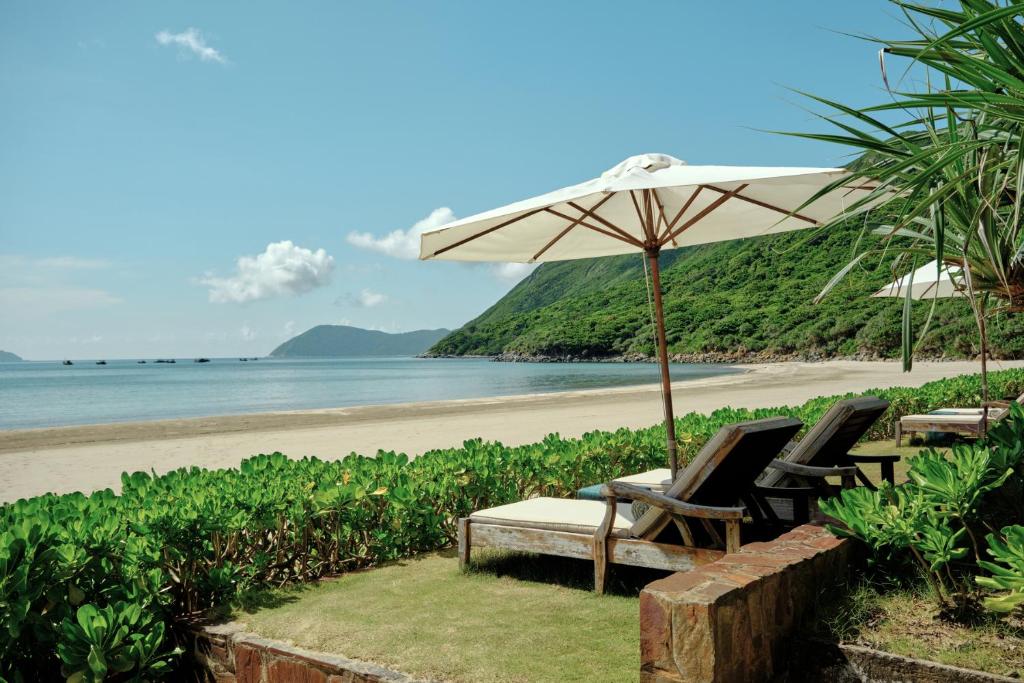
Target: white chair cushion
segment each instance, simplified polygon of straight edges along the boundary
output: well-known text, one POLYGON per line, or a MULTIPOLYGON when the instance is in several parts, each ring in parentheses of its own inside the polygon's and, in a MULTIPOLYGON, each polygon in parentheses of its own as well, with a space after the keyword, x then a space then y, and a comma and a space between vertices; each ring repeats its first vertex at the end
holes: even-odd
POLYGON ((667 468, 662 468, 623 477, 613 480, 615 481, 649 489, 656 492, 662 493, 670 487, 672 482, 671 475, 671 470, 667 468))
MULTIPOLYGON (((607 502, 597 501, 540 497, 475 512, 470 515, 471 522, 587 534, 593 534, 604 519, 607 502)), ((626 534, 634 521, 630 506, 626 504, 618 504, 612 533, 619 535, 626 534)))
MULTIPOLYGON (((918 415, 910 415, 901 417, 901 422, 921 422, 937 424, 957 424, 977 422, 981 422, 982 416, 979 412, 978 414, 940 414, 918 415)), ((990 412, 990 421, 994 416, 990 412)))

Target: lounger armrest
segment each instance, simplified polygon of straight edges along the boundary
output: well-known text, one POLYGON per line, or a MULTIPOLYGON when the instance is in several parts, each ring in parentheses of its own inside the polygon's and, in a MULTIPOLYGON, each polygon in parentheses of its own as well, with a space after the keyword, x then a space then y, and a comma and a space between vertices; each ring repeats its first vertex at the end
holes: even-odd
POLYGON ((856 476, 857 468, 853 466, 819 467, 793 463, 778 459, 774 459, 767 467, 776 469, 785 473, 797 476, 812 478, 823 478, 831 476, 848 477, 856 476))
POLYGON ((900 461, 902 456, 898 455, 880 454, 876 455, 868 454, 848 454, 847 458, 850 462, 857 463, 895 463, 900 461))
POLYGON ((615 481, 603 485, 602 496, 613 499, 618 498, 624 498, 645 503, 671 513, 691 517, 707 519, 732 520, 741 520, 746 514, 746 507, 719 507, 699 505, 678 500, 643 488, 615 481))
POLYGON ((982 408, 997 409, 1008 409, 1011 405, 1010 401, 996 400, 982 403, 982 408))

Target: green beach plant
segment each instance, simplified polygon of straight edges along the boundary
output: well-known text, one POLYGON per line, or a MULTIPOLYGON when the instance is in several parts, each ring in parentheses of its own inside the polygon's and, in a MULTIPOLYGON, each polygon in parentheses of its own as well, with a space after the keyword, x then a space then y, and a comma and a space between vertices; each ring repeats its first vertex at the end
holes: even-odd
MULTIPOLYGON (((876 557, 897 556, 908 551, 931 587, 939 605, 946 614, 960 616, 969 615, 979 601, 978 586, 993 588, 992 579, 979 575, 983 569, 992 572, 996 578, 1009 576, 993 571, 997 566, 984 560, 978 539, 991 524, 996 508, 1008 513, 1007 507, 990 505, 1008 485, 1019 489, 1024 458, 1024 409, 1014 403, 1010 415, 991 429, 988 440, 966 445, 955 445, 947 455, 928 448, 908 460, 908 483, 894 487, 885 484, 877 490, 861 489, 844 490, 839 496, 821 501, 821 511, 840 523, 829 527, 837 535, 857 538, 866 543, 876 557)), ((1007 545, 989 533, 989 552, 1002 561, 1008 557, 1007 545)), ((985 604, 989 606, 1005 603, 990 597, 985 604)))
POLYGON ((984 603, 990 610, 1002 612, 1009 612, 1024 605, 1024 526, 1013 525, 1005 527, 998 533, 991 533, 987 536, 988 552, 995 561, 978 561, 981 567, 989 572, 992 576, 979 576, 975 579, 979 585, 995 590, 1008 591, 1004 594, 987 598, 984 603))

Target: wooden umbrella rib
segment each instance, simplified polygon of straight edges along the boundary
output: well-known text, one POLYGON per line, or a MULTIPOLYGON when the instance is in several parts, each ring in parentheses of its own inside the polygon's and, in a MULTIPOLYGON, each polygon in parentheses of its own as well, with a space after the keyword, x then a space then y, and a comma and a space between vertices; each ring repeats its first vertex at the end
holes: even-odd
MULTIPOLYGON (((663 204, 656 190, 652 187, 651 191, 659 211, 659 223, 665 225, 666 229, 668 229, 668 222, 665 213, 663 204)), ((654 232, 655 240, 658 241, 657 235, 659 230, 655 226, 654 232)))
POLYGON ((703 188, 703 186, 697 186, 696 188, 684 205, 672 220, 666 227, 665 231, 659 240, 661 244, 667 243, 666 238, 680 219, 690 207, 703 188))
POLYGON ((437 250, 431 254, 431 258, 435 257, 448 251, 507 226, 541 212, 543 208, 534 209, 512 219, 508 220, 496 225, 437 250))
MULTIPOLYGON (((624 242, 633 246, 641 246, 634 240, 626 238, 619 234, 615 233, 582 220, 580 220, 579 225, 586 228, 617 240, 624 242)), ((545 211, 568 221, 577 220, 572 217, 551 208, 547 207, 545 211)))
MULTIPOLYGON (((814 225, 819 225, 819 221, 804 215, 789 211, 777 206, 738 193, 738 191, 733 191, 732 196, 743 201, 771 210, 806 221, 814 225)), ((710 189, 723 194, 728 194, 729 191, 710 185, 706 186, 710 189)))
POLYGON ((641 209, 637 201, 634 190, 629 190, 629 194, 633 204, 638 220, 642 224, 643 222, 643 217, 641 209))
MULTIPOLYGON (((574 228, 583 222, 585 216, 582 215, 575 219, 571 220, 568 226, 560 232, 552 239, 539 251, 532 257, 531 262, 535 262, 542 255, 574 228)), ((595 210, 611 198, 612 194, 608 194, 593 206, 590 210, 595 210)))
POLYGON ((585 209, 570 200, 567 204, 577 210, 594 219, 609 229, 623 237, 627 241, 642 249, 644 247, 643 243, 638 240, 627 232, 593 212, 585 209))
POLYGON ((747 184, 742 184, 737 188, 722 195, 677 229, 672 232, 668 237, 660 242, 661 246, 665 244, 669 241, 674 241, 677 236, 696 223, 748 186, 747 184))

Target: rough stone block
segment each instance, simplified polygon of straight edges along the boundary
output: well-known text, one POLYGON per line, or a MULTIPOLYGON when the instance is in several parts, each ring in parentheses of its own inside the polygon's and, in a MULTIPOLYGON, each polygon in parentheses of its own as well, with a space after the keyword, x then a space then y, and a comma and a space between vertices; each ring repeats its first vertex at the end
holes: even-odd
POLYGON ((823 528, 806 524, 770 542, 752 544, 694 571, 678 574, 650 584, 641 595, 641 680, 645 683, 721 683, 769 681, 786 662, 790 639, 806 614, 812 610, 821 591, 845 571, 849 558, 849 542, 835 538, 823 528))

